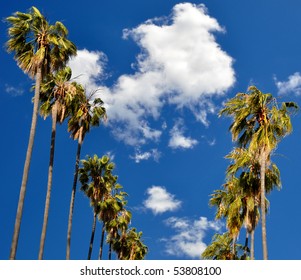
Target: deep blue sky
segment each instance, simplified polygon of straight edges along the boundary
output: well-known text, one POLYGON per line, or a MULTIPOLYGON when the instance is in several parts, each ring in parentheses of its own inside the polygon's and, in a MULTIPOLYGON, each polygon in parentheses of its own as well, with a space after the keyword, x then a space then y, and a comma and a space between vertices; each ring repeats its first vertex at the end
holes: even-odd
MULTIPOLYGON (((68 28, 71 40, 76 44, 83 61, 89 61, 89 68, 77 61, 73 63, 74 72, 83 75, 87 90, 102 86, 101 96, 108 104, 108 124, 92 130, 86 137, 81 156, 108 153, 113 156, 119 181, 129 195, 129 207, 133 214, 132 225, 142 232, 144 241, 149 248, 147 259, 193 259, 202 253, 195 252, 208 244, 216 231, 223 232, 225 227, 213 221, 215 210, 208 206, 209 195, 224 183, 225 171, 228 164, 224 157, 234 147, 228 129, 231 119, 217 118, 217 113, 223 102, 253 84, 264 92, 271 92, 281 100, 294 100, 300 103, 301 71, 301 3, 296 0, 285 1, 273 0, 258 1, 218 0, 185 2, 168 0, 87 1, 86 2, 54 1, 11 1, 0 9, 1 20, 18 10, 24 12, 35 5, 52 23, 57 20, 62 21, 68 28), (200 37, 192 37, 200 31, 200 37)), ((0 22, 0 62, 0 114, 2 129, 0 170, 1 174, 0 207, 1 236, 0 241, 0 259, 8 259, 32 113, 31 92, 32 81, 17 67, 12 54, 6 53, 4 44, 7 39, 7 24, 0 22)), ((299 219, 299 202, 301 179, 297 175, 299 170, 301 126, 300 115, 293 117, 294 133, 282 141, 273 158, 280 170, 283 187, 280 192, 275 191, 268 197, 271 203, 267 221, 268 246, 270 259, 300 259, 301 246, 297 236, 300 230, 299 219)), ((17 255, 18 259, 37 259, 43 215, 49 156, 50 130, 50 119, 39 118, 17 255)), ((58 128, 57 137, 53 189, 48 230, 44 255, 45 259, 65 259, 67 221, 77 142, 71 140, 64 124, 58 128)), ((86 198, 78 191, 76 201, 72 240, 71 259, 86 259, 92 222, 92 211, 86 198)), ((262 259, 260 223, 256 232, 255 258, 262 259)), ((96 258, 100 235, 98 226, 93 257, 96 258)), ((239 241, 244 243, 244 229, 239 241)))

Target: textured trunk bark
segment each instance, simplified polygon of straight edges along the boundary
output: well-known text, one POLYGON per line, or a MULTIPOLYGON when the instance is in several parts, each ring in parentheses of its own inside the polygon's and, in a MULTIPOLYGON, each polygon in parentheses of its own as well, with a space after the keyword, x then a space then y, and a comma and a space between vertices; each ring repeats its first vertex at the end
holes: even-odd
POLYGON ((248 229, 246 232, 246 236, 244 248, 244 259, 247 259, 248 254, 248 250, 249 238, 249 234, 248 229))
POLYGON ((44 248, 46 236, 48 221, 50 204, 51 194, 52 185, 53 173, 54 158, 55 148, 56 128, 57 120, 57 103, 56 101, 52 108, 52 127, 51 138, 50 155, 48 173, 48 177, 47 190, 45 204, 44 216, 42 230, 40 242, 39 254, 38 259, 41 260, 43 259, 44 248))
POLYGON ((250 259, 252 260, 256 259, 254 258, 255 246, 255 233, 254 228, 251 232, 250 248, 250 259))
POLYGON ((265 183, 266 163, 266 152, 265 148, 262 148, 260 158, 260 182, 261 202, 261 209, 262 229, 262 241, 263 255, 263 259, 266 260, 268 259, 267 238, 266 227, 266 215, 265 208, 266 210, 265 197, 265 183))
POLYGON ((109 246, 109 250, 108 259, 111 260, 112 258, 112 244, 110 241, 109 246))
POLYGON ((96 225, 97 218, 97 214, 95 213, 94 212, 94 217, 93 222, 91 235, 89 247, 88 256, 88 258, 86 259, 90 260, 91 258, 93 246, 95 233, 96 225))
POLYGON ((20 189, 19 199, 18 204, 16 216, 13 237, 11 246, 10 257, 8 257, 12 260, 16 258, 16 253, 17 249, 20 230, 24 203, 28 178, 29 172, 34 141, 37 123, 39 103, 40 91, 40 87, 42 79, 42 69, 40 66, 37 70, 36 76, 35 89, 34 102, 32 118, 29 138, 27 150, 26 157, 24 165, 22 181, 20 189))
POLYGON ((75 166, 74 178, 71 196, 69 211, 67 238, 66 258, 68 261, 70 258, 71 242, 72 222, 73 218, 74 204, 76 191, 78 176, 79 165, 81 149, 83 140, 82 133, 83 127, 81 127, 80 130, 79 134, 77 150, 75 166))
POLYGON ((236 243, 236 239, 233 239, 232 252, 232 260, 235 260, 236 250, 235 251, 236 243))
POLYGON ((102 228, 102 232, 100 245, 99 254, 99 258, 97 259, 101 260, 102 259, 103 247, 104 241, 105 229, 105 225, 103 222, 102 228))

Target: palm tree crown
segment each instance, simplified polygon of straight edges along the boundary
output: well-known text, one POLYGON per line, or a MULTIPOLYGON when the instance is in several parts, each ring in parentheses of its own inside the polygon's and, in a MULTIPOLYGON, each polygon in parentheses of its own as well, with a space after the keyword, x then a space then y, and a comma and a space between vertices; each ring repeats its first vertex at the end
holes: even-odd
POLYGON ((13 52, 15 53, 14 57, 21 69, 32 77, 34 77, 40 65, 42 69, 43 76, 48 73, 64 67, 70 56, 76 55, 76 48, 74 44, 67 39, 68 34, 68 30, 61 22, 57 21, 54 25, 50 25, 46 19, 36 7, 32 7, 29 13, 16 12, 13 16, 7 17, 6 21, 12 26, 7 30, 10 38, 7 43, 7 48, 9 52, 13 52))

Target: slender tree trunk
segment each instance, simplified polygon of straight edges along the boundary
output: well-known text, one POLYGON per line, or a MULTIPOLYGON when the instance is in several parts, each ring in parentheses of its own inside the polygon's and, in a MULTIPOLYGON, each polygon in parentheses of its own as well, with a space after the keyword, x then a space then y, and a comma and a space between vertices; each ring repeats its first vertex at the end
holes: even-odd
POLYGON ((266 226, 266 217, 265 190, 265 183, 266 163, 266 151, 264 146, 261 151, 260 160, 260 166, 261 164, 260 171, 260 182, 261 202, 261 209, 262 229, 262 239, 263 255, 263 259, 266 260, 268 259, 267 239, 266 226))
POLYGON ((102 259, 103 247, 104 240, 105 230, 105 223, 103 223, 102 228, 102 232, 100 245, 99 254, 99 258, 97 259, 101 260, 102 259))
POLYGON ((57 117, 57 103, 56 101, 52 108, 52 129, 51 136, 50 157, 49 162, 48 177, 47 190, 45 204, 44 215, 43 224, 40 242, 39 254, 38 259, 41 260, 43 259, 44 248, 46 236, 48 222, 50 203, 52 185, 53 173, 54 158, 55 146, 56 131, 57 117))
POLYGON ((249 236, 249 232, 247 229, 246 234, 246 236, 244 248, 244 259, 247 259, 248 254, 248 250, 249 236))
POLYGON ((250 259, 253 260, 255 259, 254 255, 255 249, 255 233, 254 228, 251 232, 250 248, 250 259))
POLYGON ((109 245, 109 252, 108 259, 111 260, 112 258, 112 242, 110 242, 109 245))
POLYGON ((94 240, 96 225, 97 218, 97 214, 95 213, 94 212, 94 217, 93 222, 91 235, 90 242, 89 246, 88 257, 87 259, 89 260, 91 259, 92 251, 94 240))
POLYGON ((236 247, 235 249, 236 245, 236 241, 237 237, 235 237, 234 239, 233 237, 232 251, 232 260, 235 260, 236 252, 236 247))
POLYGON ((135 258, 135 245, 132 245, 130 255, 129 260, 134 260, 135 258))
POLYGON ((67 240, 66 259, 69 260, 70 258, 71 236, 73 215, 74 207, 75 196, 76 192, 78 176, 79 165, 81 149, 83 140, 82 137, 82 133, 83 127, 81 127, 79 133, 78 143, 77 150, 76 158, 75 167, 74 177, 72 190, 70 203, 69 212, 68 225, 67 236, 67 240))
POLYGON ((29 172, 34 141, 36 129, 38 114, 39 103, 40 93, 40 87, 42 79, 42 71, 41 66, 37 69, 35 87, 34 103, 33 110, 32 119, 29 138, 27 150, 26 157, 24 165, 22 181, 20 189, 19 198, 16 216, 13 236, 10 253, 10 259, 12 260, 16 258, 16 254, 18 243, 19 236, 24 204, 25 197, 28 178, 29 172))

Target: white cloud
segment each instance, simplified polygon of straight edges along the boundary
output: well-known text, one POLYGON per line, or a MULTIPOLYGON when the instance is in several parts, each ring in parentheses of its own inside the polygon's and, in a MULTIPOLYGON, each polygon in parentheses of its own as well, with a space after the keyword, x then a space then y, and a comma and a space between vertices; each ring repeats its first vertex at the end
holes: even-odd
POLYGON ((165 219, 165 224, 169 227, 175 230, 175 234, 167 238, 166 237, 161 239, 165 244, 165 250, 168 254, 181 257, 182 256, 193 258, 200 258, 201 254, 205 250, 207 246, 204 241, 205 236, 208 231, 212 230, 216 232, 222 228, 222 224, 218 221, 210 221, 205 217, 201 217, 196 220, 191 220, 187 218, 172 217, 166 220, 165 219))
POLYGON ((106 76, 104 70, 107 59, 106 55, 100 51, 90 51, 86 49, 76 51, 78 56, 73 57, 68 63, 72 70, 72 78, 75 78, 77 82, 81 83, 86 89, 88 94, 92 92, 101 87, 101 82, 106 76))
POLYGON ((116 160, 115 159, 115 153, 112 151, 108 151, 103 154, 107 155, 110 159, 112 161, 116 160))
POLYGON ((157 214, 161 214, 168 211, 174 211, 178 209, 181 205, 181 201, 177 200, 174 195, 168 192, 164 187, 160 186, 153 186, 147 189, 147 193, 148 197, 143 203, 146 208, 151 210, 155 215, 157 214))
POLYGON ((215 138, 209 139, 207 136, 203 135, 200 137, 210 146, 215 146, 217 141, 216 140, 215 138))
MULTIPOLYGON (((103 87, 99 94, 107 106, 108 120, 113 130, 114 136, 130 145, 139 146, 149 141, 158 141, 162 133, 162 124, 158 124, 154 128, 154 121, 158 122, 164 106, 171 106, 175 108, 189 108, 197 120, 208 126, 207 114, 214 111, 214 107, 211 101, 212 96, 222 96, 235 82, 235 75, 232 67, 233 59, 225 52, 221 48, 216 41, 213 33, 225 31, 218 23, 217 20, 209 16, 204 5, 198 5, 187 3, 174 5, 171 16, 149 20, 133 29, 124 31, 124 38, 131 38, 139 45, 140 49, 135 66, 135 74, 122 74, 111 88, 103 87)), ((91 52, 83 50, 78 53, 82 60, 73 59, 70 63, 71 67, 77 69, 74 75, 86 73, 79 79, 85 79, 84 83, 88 88, 90 84, 95 88, 100 87, 98 77, 102 77, 105 58, 104 54, 100 52, 91 52), (86 70, 84 66, 87 59, 88 63, 86 70)))
POLYGON ((161 153, 156 149, 151 149, 150 151, 142 152, 141 153, 140 149, 136 149, 136 151, 134 155, 132 156, 130 156, 130 158, 135 160, 136 163, 139 163, 140 161, 147 160, 151 158, 155 161, 158 161, 161 155, 161 153))
POLYGON ((23 88, 11 86, 7 84, 5 84, 5 92, 9 94, 14 97, 22 96, 24 94, 24 90, 23 88))
POLYGON ((299 72, 295 72, 295 73, 289 76, 287 81, 278 81, 275 77, 275 82, 278 89, 278 93, 280 94, 284 94, 293 93, 296 95, 301 95, 301 75, 299 72))
POLYGON ((189 137, 186 137, 182 134, 184 133, 183 120, 178 120, 174 126, 170 131, 170 134, 171 138, 170 138, 168 146, 174 149, 180 148, 187 149, 193 148, 197 143, 198 145, 198 141, 189 137))

